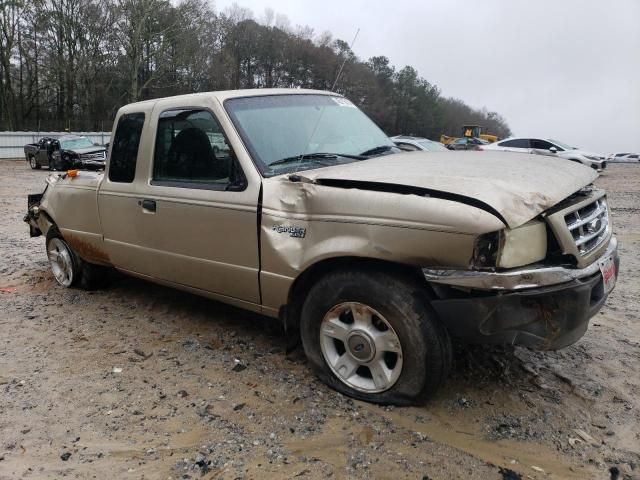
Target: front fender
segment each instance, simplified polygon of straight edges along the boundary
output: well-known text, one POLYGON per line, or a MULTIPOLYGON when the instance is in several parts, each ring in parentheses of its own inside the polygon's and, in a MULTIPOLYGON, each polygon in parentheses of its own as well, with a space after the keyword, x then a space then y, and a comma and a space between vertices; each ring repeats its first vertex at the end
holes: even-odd
POLYGON ((474 243, 479 234, 504 228, 504 224, 493 215, 481 209, 449 200, 415 195, 406 195, 353 188, 334 188, 307 183, 276 179, 269 179, 264 182, 263 201, 260 224, 261 284, 263 305, 268 309, 278 309, 287 303, 287 293, 294 280, 314 265, 327 260, 347 257, 380 260, 397 264, 417 266, 443 266, 468 268, 473 255, 474 243))

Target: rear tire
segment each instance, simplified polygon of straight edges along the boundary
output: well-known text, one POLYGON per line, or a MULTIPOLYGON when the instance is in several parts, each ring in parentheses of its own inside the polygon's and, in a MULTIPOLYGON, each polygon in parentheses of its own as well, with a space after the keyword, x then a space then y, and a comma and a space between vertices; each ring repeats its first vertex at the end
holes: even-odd
POLYGON ((321 278, 310 290, 302 308, 300 327, 303 346, 312 368, 322 381, 345 395, 373 403, 402 405, 422 404, 432 397, 448 376, 452 361, 451 343, 446 329, 441 325, 429 303, 425 285, 408 275, 401 273, 387 273, 372 269, 363 269, 356 271, 332 272, 321 278))
POLYGON ((105 285, 108 279, 109 272, 107 268, 99 265, 92 264, 81 259, 64 239, 56 227, 52 226, 47 233, 46 240, 46 244, 47 254, 54 277, 59 284, 66 288, 77 286, 86 290, 93 290, 101 287, 105 285))
POLYGON ((29 164, 32 170, 33 169, 40 169, 41 167, 41 166, 37 161, 34 155, 30 155, 29 158, 29 164))

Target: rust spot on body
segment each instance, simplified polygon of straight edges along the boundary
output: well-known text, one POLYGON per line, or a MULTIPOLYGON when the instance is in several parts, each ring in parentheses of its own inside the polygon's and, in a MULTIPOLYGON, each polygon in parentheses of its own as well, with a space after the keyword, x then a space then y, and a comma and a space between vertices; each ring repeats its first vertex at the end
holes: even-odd
POLYGON ((106 264, 110 264, 110 259, 106 252, 103 251, 91 243, 83 239, 73 235, 66 235, 64 238, 74 251, 84 260, 97 263, 106 264))

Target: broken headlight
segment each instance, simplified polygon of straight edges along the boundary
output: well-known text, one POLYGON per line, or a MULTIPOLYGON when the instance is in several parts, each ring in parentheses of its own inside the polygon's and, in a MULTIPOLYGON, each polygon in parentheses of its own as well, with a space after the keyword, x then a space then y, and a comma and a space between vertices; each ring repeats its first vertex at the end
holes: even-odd
POLYGON ((500 232, 491 232, 486 234, 481 235, 476 239, 471 268, 494 268, 496 265, 499 248, 500 232))
POLYGON ((502 230, 481 235, 476 239, 471 268, 510 268, 527 265, 545 259, 547 250, 547 240, 545 224, 537 219, 513 229, 506 228, 502 230))
POLYGON ((544 223, 536 219, 518 227, 513 229, 505 229, 500 232, 500 248, 498 254, 497 266, 503 268, 511 268, 530 264, 542 260, 546 257, 547 249, 547 238, 546 227, 544 223))

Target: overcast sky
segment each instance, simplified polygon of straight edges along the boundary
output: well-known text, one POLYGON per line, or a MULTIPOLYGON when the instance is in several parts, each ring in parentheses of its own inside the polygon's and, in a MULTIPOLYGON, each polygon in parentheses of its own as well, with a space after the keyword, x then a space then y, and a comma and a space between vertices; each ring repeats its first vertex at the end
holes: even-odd
POLYGON ((475 107, 486 107, 504 115, 515 135, 554 138, 588 150, 604 153, 640 150, 640 0, 484 0, 480 1, 444 0, 439 1, 379 0, 216 0, 216 8, 222 10, 234 3, 252 9, 259 20, 267 7, 287 16, 293 25, 309 25, 319 34, 329 29, 335 37, 351 42, 356 30, 361 29, 353 50, 362 59, 385 54, 396 67, 411 65, 425 78, 439 87, 443 95, 457 97, 475 107))

